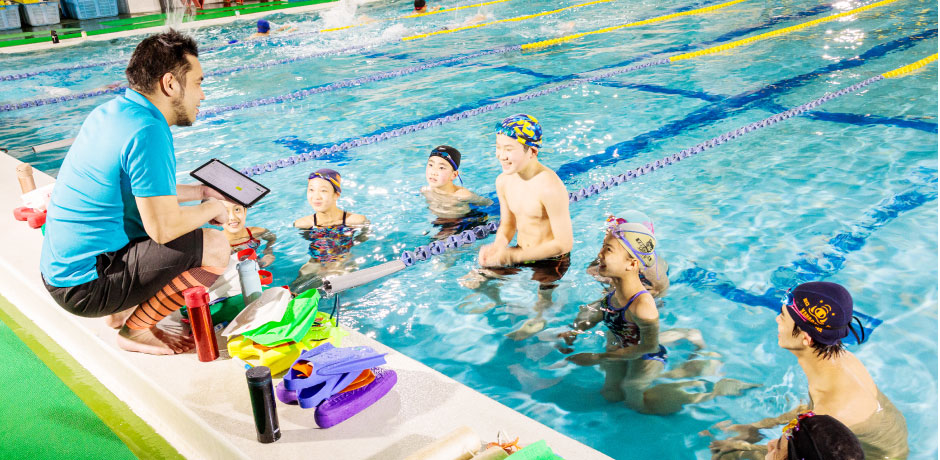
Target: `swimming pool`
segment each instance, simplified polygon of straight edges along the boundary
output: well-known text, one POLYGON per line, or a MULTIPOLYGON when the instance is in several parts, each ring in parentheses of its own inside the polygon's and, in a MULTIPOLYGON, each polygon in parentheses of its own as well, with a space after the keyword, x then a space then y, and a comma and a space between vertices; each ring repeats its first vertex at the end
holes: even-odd
MULTIPOLYGON (((883 81, 834 100, 806 115, 776 124, 572 205, 575 240, 571 269, 555 292, 556 306, 547 313, 551 332, 571 322, 580 304, 599 298, 602 288, 583 271, 599 249, 604 213, 640 209, 652 216, 673 283, 661 312, 664 327, 699 327, 711 351, 721 354, 724 376, 765 384, 737 398, 719 398, 667 417, 641 415, 600 398, 603 374, 597 369, 552 366, 563 358, 549 332, 518 343, 502 337, 530 316, 536 286, 522 277, 503 284, 503 304, 483 313, 468 313, 488 300, 455 282, 474 267, 475 250, 467 248, 342 295, 342 321, 527 415, 616 458, 707 458, 708 439, 697 434, 723 419, 745 422, 780 413, 805 396, 805 380, 792 355, 776 347, 773 313, 763 306, 776 301, 774 293, 808 274, 847 285, 860 311, 884 321, 865 345, 853 348, 879 385, 907 417, 913 459, 937 456, 937 182, 936 65, 901 79, 883 81)), ((858 15, 710 56, 649 68, 531 99, 495 111, 386 140, 257 177, 274 192, 249 214, 249 223, 270 228, 281 236, 273 272, 279 282, 288 283, 306 258, 306 242, 291 232, 290 222, 309 211, 303 195, 307 172, 322 164, 344 174, 343 207, 370 217, 373 236, 353 251, 359 266, 393 260, 402 250, 428 243, 435 230, 419 192, 429 149, 444 142, 462 150, 464 185, 492 197, 499 166, 493 158, 493 122, 518 111, 538 116, 546 132, 542 159, 574 190, 937 52, 936 4, 903 0, 858 15)), ((495 54, 288 102, 230 111, 175 131, 180 177, 212 156, 241 168, 420 122, 571 81, 574 74, 621 67, 779 29, 861 6, 867 2, 782 1, 769 8, 751 0, 713 13, 591 36, 544 50, 495 54)), ((373 45, 368 50, 217 76, 207 80, 205 110, 441 59, 649 18, 714 2, 665 1, 593 4, 547 16, 403 42, 394 39, 457 25, 477 12, 471 10, 219 49, 201 56, 207 71, 363 44, 373 45)), ((54 173, 64 152, 28 156, 28 146, 73 136, 87 112, 107 97, 0 113, 0 137, 15 156, 54 173)), ((1 104, 88 90, 121 80, 123 66, 38 75, 21 81, 0 81, 1 104)), ((136 37, 45 52, 2 57, 3 74, 129 56, 136 37)), ((511 0, 482 8, 496 20, 560 7, 559 2, 511 0)), ((199 41, 211 47, 248 34, 252 26, 244 21, 197 31, 199 41)), ((273 16, 274 22, 297 22, 303 31, 342 25, 343 14, 324 17, 273 16)), ((372 5, 359 10, 372 18, 392 18, 407 12, 394 6, 372 5)), ((601 348, 601 325, 577 344, 578 352, 601 348)), ((673 362, 687 360, 691 345, 670 349, 673 362)))

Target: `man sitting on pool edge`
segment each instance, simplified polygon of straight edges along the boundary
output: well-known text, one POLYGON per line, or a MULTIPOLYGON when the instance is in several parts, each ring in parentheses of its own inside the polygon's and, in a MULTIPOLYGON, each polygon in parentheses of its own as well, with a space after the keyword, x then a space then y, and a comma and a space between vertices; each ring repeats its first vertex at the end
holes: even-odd
POLYGON ((182 291, 193 286, 210 286, 228 265, 230 246, 220 230, 199 228, 210 221, 218 225, 228 218, 219 194, 204 186, 176 184, 176 160, 170 126, 190 126, 195 120, 200 102, 205 96, 201 88, 203 76, 195 40, 173 30, 145 38, 134 51, 126 71, 130 88, 122 95, 98 107, 89 114, 62 165, 49 204, 40 267, 45 286, 57 303, 70 313, 85 317, 109 316, 109 325, 121 328, 116 343, 125 350, 153 354, 172 354, 188 351, 193 345, 191 337, 157 329, 156 324, 183 305, 182 291), (201 200, 202 204, 182 207, 178 203, 201 200))

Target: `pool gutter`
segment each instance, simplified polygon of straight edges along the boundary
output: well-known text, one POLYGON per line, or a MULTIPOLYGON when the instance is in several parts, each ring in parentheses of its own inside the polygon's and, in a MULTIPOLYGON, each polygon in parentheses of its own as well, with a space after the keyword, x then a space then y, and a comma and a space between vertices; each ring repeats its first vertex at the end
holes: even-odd
MULTIPOLYGON (((39 231, 13 219, 12 209, 20 205, 18 184, 13 178, 18 159, 0 153, 0 170, 9 178, 0 182, 0 192, 7 209, 0 217, 0 228, 9 244, 0 256, 0 292, 20 313, 37 326, 140 417, 186 458, 307 458, 312 452, 339 453, 344 460, 403 458, 459 426, 467 425, 486 441, 495 440, 498 431, 519 437, 522 445, 543 439, 563 458, 582 460, 605 459, 609 457, 557 432, 354 330, 342 345, 368 345, 387 354, 388 366, 399 374, 399 382, 385 398, 348 421, 329 429, 316 428, 312 411, 278 405, 283 438, 275 444, 260 444, 256 441, 243 367, 239 361, 221 358, 208 364, 199 362, 194 353, 172 356, 152 356, 122 351, 114 343, 115 331, 105 326, 102 320, 71 316, 54 303, 42 284, 38 268, 42 237, 39 231)), ((38 187, 54 182, 50 176, 37 172, 35 179, 38 187)))

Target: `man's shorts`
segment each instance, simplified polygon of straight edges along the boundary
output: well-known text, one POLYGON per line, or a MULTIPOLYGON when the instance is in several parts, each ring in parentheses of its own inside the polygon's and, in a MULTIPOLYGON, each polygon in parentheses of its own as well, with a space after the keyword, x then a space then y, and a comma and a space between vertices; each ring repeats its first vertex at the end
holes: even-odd
POLYGON ((555 283, 563 277, 569 269, 570 263, 570 252, 562 255, 542 260, 518 263, 507 267, 487 267, 484 271, 500 276, 514 275, 520 272, 522 268, 532 268, 533 274, 531 279, 540 283, 540 289, 551 289, 557 286, 555 283))
POLYGON ((202 265, 203 241, 203 229, 197 229, 163 245, 148 238, 136 239, 117 251, 98 255, 96 261, 97 279, 73 287, 54 287, 44 282, 46 288, 59 305, 72 314, 84 317, 99 317, 119 312, 135 306, 149 299, 183 272, 202 265))

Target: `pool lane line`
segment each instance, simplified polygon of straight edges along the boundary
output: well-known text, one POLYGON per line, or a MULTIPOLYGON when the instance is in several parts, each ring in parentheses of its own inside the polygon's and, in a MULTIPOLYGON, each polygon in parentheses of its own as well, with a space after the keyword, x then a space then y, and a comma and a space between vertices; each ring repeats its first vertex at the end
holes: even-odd
MULTIPOLYGON (((865 65, 872 59, 883 57, 891 52, 908 49, 920 41, 936 37, 938 29, 931 29, 875 46, 855 58, 837 62, 801 75, 780 80, 735 96, 723 97, 730 101, 717 104, 725 108, 710 106, 696 111, 679 120, 671 122, 659 128, 640 135, 629 141, 620 142, 607 147, 603 154, 591 155, 562 165, 555 170, 563 181, 595 167, 615 164, 636 157, 637 152, 649 146, 653 140, 674 137, 693 128, 725 118, 733 112, 753 104, 772 113, 786 110, 785 106, 773 103, 771 98, 807 84, 822 76, 838 71, 865 65), (610 155, 619 152, 619 156, 610 155)), ((474 106, 463 106, 416 121, 371 133, 377 135, 410 125, 415 125, 472 109, 497 100, 524 93, 548 83, 569 80, 569 75, 556 77, 549 82, 542 82, 496 97, 477 102, 474 106)), ((302 154, 330 147, 334 144, 319 145, 300 140, 295 137, 287 137, 273 141, 286 146, 295 152, 302 154)), ((826 112, 811 112, 803 115, 811 118, 850 123, 854 122, 826 112)), ((936 124, 922 123, 914 128, 936 133, 936 124)), ((335 143, 353 142, 353 138, 335 143)), ((630 63, 635 59, 621 62, 630 63)))
MULTIPOLYGON (((238 104, 207 109, 201 113, 201 116, 269 104, 301 99, 306 96, 370 82, 380 81, 464 60, 470 58, 454 55, 431 62, 437 63, 432 66, 428 63, 420 64, 403 69, 377 73, 370 76, 344 80, 324 85, 298 90, 285 95, 255 99, 238 104), (345 84, 354 81, 353 85, 345 84)), ((246 64, 205 73, 206 77, 233 73, 250 69, 259 69, 331 55, 357 52, 372 47, 398 42, 398 39, 366 45, 355 46, 257 63, 246 64)), ((0 105, 0 113, 106 95, 119 93, 125 90, 128 86, 118 82, 101 89, 53 97, 0 105)), ((469 55, 472 57, 516 51, 520 49, 518 45, 498 49, 498 52, 480 51, 469 55)), ((654 21, 659 18, 652 18, 645 21, 654 21)), ((674 16, 671 14, 659 17, 674 16)))
MULTIPOLYGON (((358 86, 366 83, 386 80, 441 66, 455 64, 482 56, 505 53, 511 51, 518 50, 520 46, 516 45, 497 49, 480 51, 470 54, 442 59, 389 71, 380 72, 357 78, 342 80, 327 84, 299 90, 283 95, 272 97, 256 99, 232 105, 212 107, 200 112, 198 118, 204 119, 228 112, 242 109, 298 100, 313 95, 349 87, 358 86)), ((0 112, 4 111, 0 106, 0 112)))
MULTIPOLYGON (((17 103, 0 105, 0 113, 65 102, 118 93, 123 91, 129 86, 117 83, 120 86, 48 98, 30 100, 17 103)), ((275 97, 273 101, 280 102, 298 99, 309 95, 351 86, 344 83, 355 80, 357 85, 370 81, 379 81, 438 66, 423 64, 398 71, 381 72, 372 76, 374 79, 367 80, 363 78, 345 80, 324 86, 331 89, 317 90, 318 87, 299 90, 289 94, 275 97)), ((251 64, 241 65, 206 73, 205 76, 223 75, 250 69, 259 69, 347 52, 354 52, 371 46, 364 45, 336 50, 251 64)), ((200 115, 216 114, 223 112, 273 103, 272 98, 268 97, 229 106, 208 109, 200 115)), ((609 2, 615 0, 596 0, 591 2, 542 13, 488 23, 483 25, 493 24, 510 20, 519 20, 558 12, 577 7, 596 3, 609 2)), ((30 73, 1 76, 0 80, 17 80, 30 74, 30 73)), ((502 48, 500 52, 516 51, 522 48, 517 47, 502 48)), ((473 57, 495 53, 487 52, 476 52, 473 57)), ((400 40, 389 41, 384 43, 392 43, 413 39, 407 37, 400 40)), ((81 68, 95 67, 91 64, 80 64, 81 68)), ((454 58, 440 60, 448 63, 455 62, 454 58)), ((110 61, 111 64, 122 61, 110 61)), ((450 31, 462 30, 454 29, 450 31)))
POLYGON ((908 74, 918 70, 931 63, 937 61, 938 57, 937 52, 935 54, 903 67, 885 73, 881 75, 885 78, 897 78, 905 76, 908 74))
MULTIPOLYGON (((735 129, 664 158, 649 162, 645 165, 594 183, 575 192, 569 192, 569 203, 577 203, 612 188, 639 177, 678 163, 693 156, 762 128, 768 127, 813 109, 831 100, 860 90, 871 84, 886 79, 883 73, 808 102, 796 107, 735 129)), ((370 271, 379 271, 383 273, 380 277, 364 276, 370 281, 396 273, 420 262, 430 260, 439 255, 456 250, 464 246, 470 246, 496 232, 499 221, 493 220, 442 240, 419 246, 412 251, 402 251, 398 259, 377 266, 364 269, 363 273, 370 271)), ((735 301, 746 300, 766 307, 754 294, 735 288, 724 290, 733 294, 735 301)), ((347 275, 332 278, 330 283, 354 285, 356 278, 361 276, 358 271, 347 275)), ((861 312, 856 312, 856 316, 864 319, 867 323, 866 331, 872 331, 883 321, 861 312)), ((700 273, 706 273, 698 279, 715 279, 717 274, 710 274, 700 269, 700 273)), ((691 278, 695 271, 686 272, 686 276, 691 278)), ((914 65, 908 65, 899 69, 909 69, 914 65)), ((719 284, 719 287, 726 288, 728 283, 719 284)), ((838 241, 847 240, 841 237, 838 241)))
MULTIPOLYGON (((655 129, 638 135, 629 140, 619 142, 607 146, 602 153, 583 156, 574 161, 562 165, 555 171, 563 181, 571 178, 589 169, 616 164, 627 159, 653 144, 657 140, 668 139, 690 130, 728 118, 738 112, 748 109, 751 105, 772 112, 780 111, 781 105, 777 104, 767 105, 767 101, 772 101, 775 96, 789 93, 793 90, 807 85, 835 72, 858 68, 868 64, 874 59, 883 57, 892 52, 909 49, 919 42, 937 37, 938 29, 931 29, 877 45, 855 57, 832 63, 799 75, 775 81, 753 90, 749 90, 693 111, 680 119, 669 122, 655 129)), ((832 119, 835 115, 828 115, 823 111, 808 116, 821 119, 832 119)), ((931 132, 936 132, 936 124, 929 126, 925 123, 917 128, 931 132)))
MULTIPOLYGON (((223 75, 245 70, 252 70, 328 56, 359 52, 383 43, 375 44, 355 46, 335 49, 258 63, 245 64, 228 68, 205 72, 204 77, 223 75)), ((128 89, 128 85, 118 82, 110 84, 106 88, 54 97, 49 98, 37 99, 11 104, 0 104, 0 113, 16 111, 39 106, 56 104, 76 100, 81 100, 104 95, 120 93, 128 89)))
POLYGON ((407 41, 421 39, 437 35, 448 34, 478 28, 486 27, 492 25, 511 22, 518 22, 534 18, 556 14, 571 9, 587 6, 603 3, 608 3, 617 0, 595 0, 548 11, 544 11, 537 13, 509 18, 472 25, 464 26, 451 29, 446 29, 404 37, 400 40, 407 41))
POLYGON ((344 30, 361 26, 374 24, 380 22, 392 21, 413 18, 417 18, 444 13, 457 11, 477 7, 481 7, 489 5, 507 2, 511 0, 494 0, 492 1, 438 10, 421 13, 416 13, 392 18, 382 19, 364 23, 360 23, 341 27, 321 29, 317 33, 326 33, 336 31, 344 30))
MULTIPOLYGON (((672 63, 671 58, 663 58, 591 76, 581 75, 577 78, 555 86, 530 93, 514 96, 508 99, 472 109, 407 126, 338 143, 315 150, 240 169, 247 176, 258 175, 318 158, 330 154, 399 137, 403 135, 486 113, 514 104, 552 93, 575 86, 650 67, 672 63)), ((803 29, 805 24, 816 25, 845 16, 861 8, 846 12, 832 15, 795 26, 788 27, 780 30, 794 31, 803 29)), ((780 36, 773 31, 755 36, 763 39, 780 36)), ((275 97, 256 102, 261 105, 278 102, 275 97)), ((731 43, 748 44, 757 40, 743 39, 731 43)), ((703 51, 721 49, 729 44, 725 44, 707 48, 703 51)), ((882 0, 881 4, 887 4, 899 0, 882 0)), ((870 9, 875 7, 868 4, 864 9, 870 9)))
POLYGON ((529 43, 522 46, 522 50, 528 50, 552 46, 586 36, 611 32, 630 27, 635 27, 687 16, 696 15, 711 12, 750 0, 733 0, 721 4, 703 7, 693 10, 675 13, 669 15, 599 29, 592 31, 573 34, 552 39, 529 43))
POLYGON ((148 424, 134 413, 132 409, 103 385, 70 354, 29 319, 4 297, 0 295, 0 321, 8 325, 15 334, 85 405, 89 407, 128 448, 137 458, 183 459, 182 455, 148 424))
MULTIPOLYGON (((785 290, 797 284, 832 277, 843 269, 848 255, 861 249, 873 233, 902 214, 937 200, 937 171, 922 169, 923 181, 909 181, 911 186, 883 200, 868 211, 863 219, 844 225, 848 230, 838 233, 829 239, 821 255, 815 258, 805 254, 788 265, 777 268, 769 277, 775 286, 762 293, 755 293, 738 287, 724 276, 696 265, 679 273, 673 284, 687 284, 698 290, 710 290, 730 301, 747 305, 764 307, 778 313, 785 290), (783 285, 779 280, 785 281, 788 285, 783 285)), ((875 328, 883 324, 891 324, 895 319, 884 321, 856 310, 855 314, 864 320, 866 336, 875 328)), ((850 334, 844 341, 852 345, 856 342, 850 334)))
MULTIPOLYGON (((208 109, 201 114, 217 114, 227 111, 300 99, 308 95, 329 91, 350 86, 341 83, 346 81, 357 80, 356 85, 371 82, 384 80, 435 67, 422 64, 408 68, 403 72, 395 74, 398 71, 381 72, 372 76, 346 80, 316 87, 298 90, 286 95, 262 98, 224 107, 208 109), (331 89, 310 92, 319 87, 327 87, 331 89), (406 71, 415 68, 419 70, 406 71), (394 74, 391 78, 389 74, 394 74)), ((398 39, 366 45, 356 46, 310 54, 273 60, 260 63, 245 64, 204 73, 206 77, 233 73, 251 69, 259 69, 331 55, 360 51, 367 48, 398 42, 398 39)), ((54 97, 30 100, 17 103, 0 105, 0 113, 20 110, 35 107, 119 93, 125 90, 128 86, 117 82, 111 84, 106 88, 54 97)), ((668 19, 679 17, 690 11, 669 14, 640 21, 637 23, 653 23, 668 19)), ((503 47, 500 52, 517 51, 522 48, 510 47, 503 47)), ((476 57, 492 53, 478 52, 472 56, 476 57)), ((438 60, 450 63, 453 56, 438 60)), ((719 5, 709 7, 711 12, 719 5)), ((732 3, 742 2, 747 0, 736 0, 732 3)))
POLYGON ((898 0, 882 0, 877 2, 840 13, 821 18, 804 23, 754 36, 706 49, 678 55, 670 58, 671 63, 726 51, 741 46, 788 34, 797 31, 869 10, 897 2, 898 0))
MULTIPOLYGON (((573 192, 569 192, 569 203, 575 203, 586 199, 631 180, 678 163, 700 153, 736 139, 759 129, 774 125, 813 109, 831 100, 860 90, 872 84, 886 79, 885 74, 902 76, 910 74, 912 70, 920 68, 936 59, 932 56, 901 68, 875 76, 823 96, 788 110, 738 128, 676 153, 647 163, 637 168, 629 170, 625 173, 610 177, 573 192)), ((416 262, 429 260, 438 255, 455 250, 466 245, 471 245, 495 232, 496 221, 492 221, 430 244, 417 247, 414 251, 403 251, 398 259, 406 267, 413 266, 416 262)), ((856 312, 856 316, 866 320, 869 330, 875 329, 883 321, 861 312, 856 312)))

